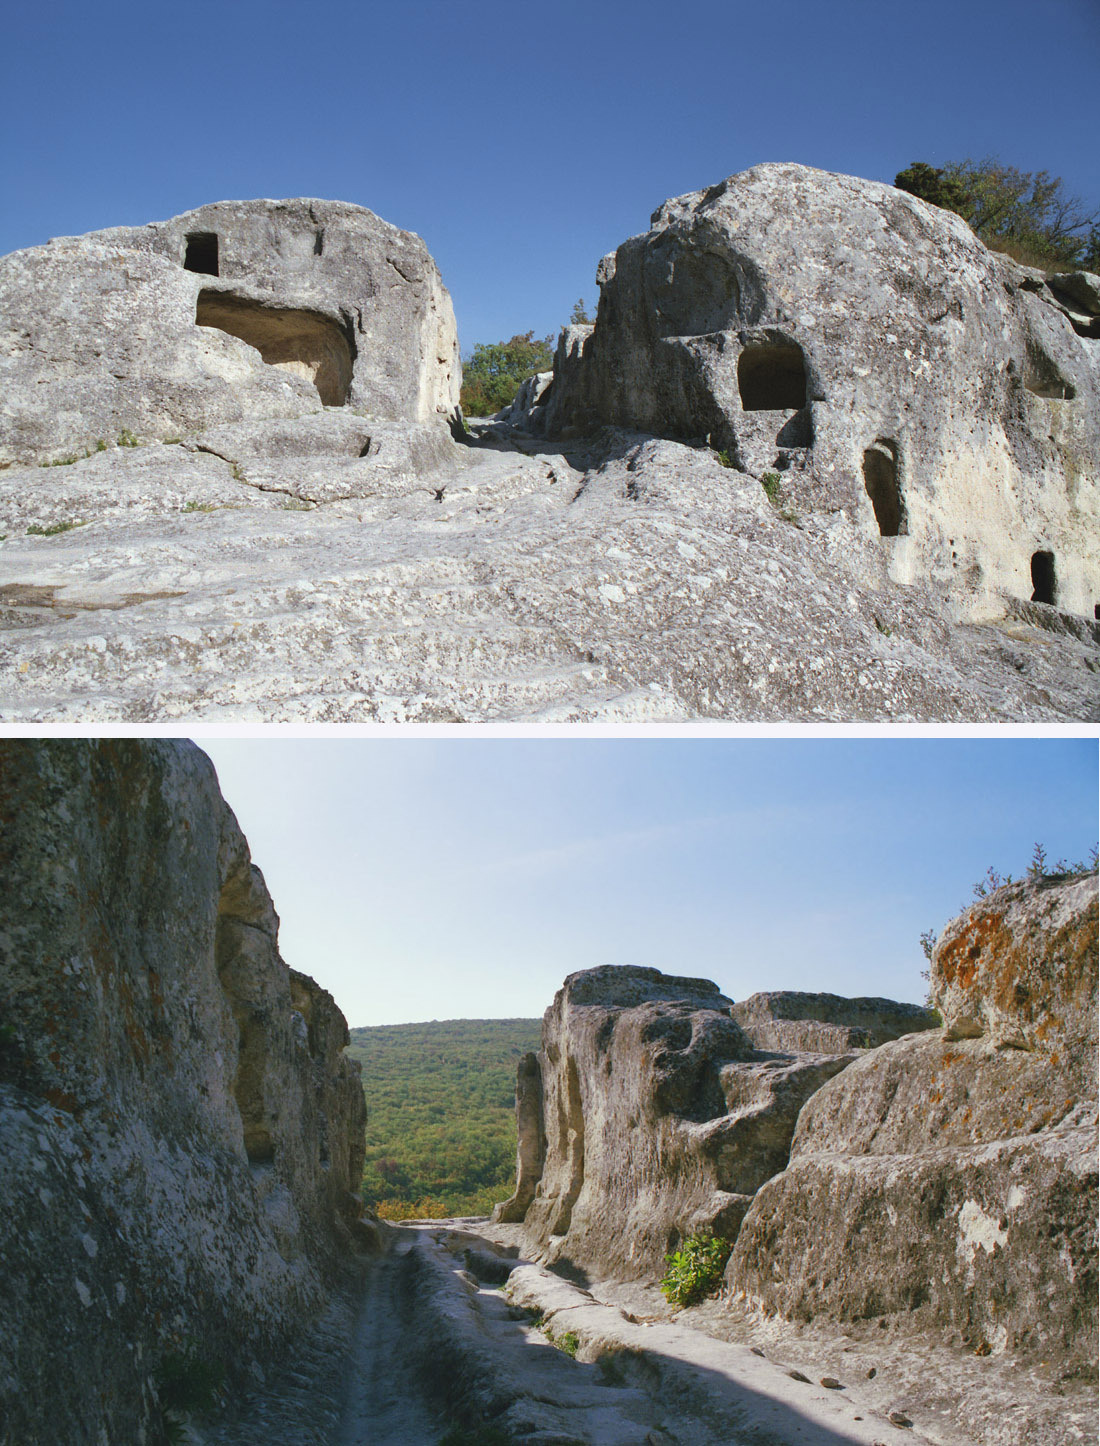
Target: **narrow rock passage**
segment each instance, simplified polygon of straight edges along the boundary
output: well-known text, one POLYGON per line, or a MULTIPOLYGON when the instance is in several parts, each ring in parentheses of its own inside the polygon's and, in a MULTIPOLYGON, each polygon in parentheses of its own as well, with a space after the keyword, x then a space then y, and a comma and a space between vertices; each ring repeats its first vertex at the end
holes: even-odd
POLYGON ((435 1446, 446 1429, 425 1399, 413 1368, 412 1355, 417 1327, 410 1315, 402 1278, 415 1242, 411 1236, 407 1241, 397 1240, 390 1253, 379 1260, 372 1270, 364 1292, 347 1367, 347 1384, 340 1426, 333 1446, 435 1446))

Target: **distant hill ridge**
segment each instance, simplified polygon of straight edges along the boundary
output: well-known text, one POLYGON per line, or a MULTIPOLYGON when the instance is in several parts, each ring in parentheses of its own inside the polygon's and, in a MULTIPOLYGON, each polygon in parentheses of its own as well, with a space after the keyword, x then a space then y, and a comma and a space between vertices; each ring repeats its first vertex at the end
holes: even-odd
POLYGON ((515 1174, 516 1139, 514 1101, 516 1067, 521 1056, 540 1047, 541 1019, 510 1018, 436 1021, 352 1028, 347 1053, 361 1063, 368 1115, 364 1192, 366 1202, 388 1218, 483 1213, 510 1194, 515 1174))

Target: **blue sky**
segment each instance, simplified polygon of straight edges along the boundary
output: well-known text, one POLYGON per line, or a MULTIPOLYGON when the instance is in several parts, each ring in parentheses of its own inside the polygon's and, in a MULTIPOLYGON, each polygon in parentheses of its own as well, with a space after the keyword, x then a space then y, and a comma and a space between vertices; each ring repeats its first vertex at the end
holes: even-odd
POLYGON ((353 1026, 441 1018, 540 1016, 567 973, 602 964, 640 964, 712 979, 736 999, 764 989, 787 988, 921 1000, 921 932, 940 927, 972 899, 972 886, 989 868, 1020 875, 1036 840, 1073 860, 1087 855, 1097 836, 1098 748, 1096 741, 1067 739, 641 740, 203 739, 282 916, 282 954, 332 992, 353 1026))
POLYGON ((900 5, 887 0, 631 0, 559 0, 541 7, 494 0, 405 0, 402 4, 341 0, 38 0, 6 7, 4 84, 0 96, 0 252, 112 224, 144 224, 217 199, 311 195, 357 202, 425 238, 454 297, 463 349, 522 331, 555 332, 579 295, 595 300, 594 270, 601 255, 642 229, 660 202, 766 160, 790 160, 885 181, 915 158, 933 162, 995 154, 1025 170, 1049 169, 1092 206, 1100 200, 1100 148, 1091 78, 1100 68, 1100 6, 1093 0, 936 0, 900 5))

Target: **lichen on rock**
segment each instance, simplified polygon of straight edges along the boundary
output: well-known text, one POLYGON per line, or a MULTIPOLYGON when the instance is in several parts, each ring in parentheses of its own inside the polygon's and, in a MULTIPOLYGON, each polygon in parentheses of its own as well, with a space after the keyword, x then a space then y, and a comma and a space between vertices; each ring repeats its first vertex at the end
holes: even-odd
POLYGON ((761 1189, 748 1213, 727 1268, 727 1285, 746 1299, 795 1319, 873 1320, 967 1344, 973 1350, 1063 1360, 1069 1370, 1094 1371, 1096 1355, 1096 1124, 1097 876, 1046 878, 1005 886, 979 901, 942 933, 932 960, 932 994, 944 1016, 944 1028, 887 1043, 863 1056, 806 1102, 792 1140, 790 1166, 761 1189))

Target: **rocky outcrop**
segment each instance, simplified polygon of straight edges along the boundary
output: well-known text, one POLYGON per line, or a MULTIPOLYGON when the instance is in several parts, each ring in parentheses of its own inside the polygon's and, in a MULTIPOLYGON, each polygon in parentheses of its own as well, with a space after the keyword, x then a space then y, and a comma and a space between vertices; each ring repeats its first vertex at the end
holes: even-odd
POLYGON ((732 1007, 731 1014, 758 1050, 811 1050, 838 1052, 874 1047, 908 1033, 929 1029, 940 1022, 935 1012, 924 1007, 875 997, 845 998, 830 994, 783 991, 758 993, 732 1007))
POLYGON ((1094 874, 1079 878, 1053 877, 1001 888, 973 906, 941 935, 932 960, 932 986, 945 1028, 885 1044, 860 1058, 805 1103, 792 1141, 790 1166, 758 1192, 743 1223, 726 1272, 729 1288, 764 1308, 798 1320, 823 1318, 929 1332, 984 1354, 1012 1351, 1093 1370, 1096 1350, 1096 1118, 1097 880, 1094 874))
MULTIPOLYGON (((452 436, 458 372, 450 307, 422 243, 355 207, 311 201, 220 203, 165 223, 62 240, 0 260, 0 721, 29 724, 201 718, 255 722, 681 722, 689 721, 1096 722, 1100 627, 1085 577, 1100 575, 1093 373, 1098 340, 1078 334, 1044 282, 985 251, 959 220, 891 189, 794 167, 760 167, 695 200, 668 203, 651 235, 627 242, 605 280, 599 323, 564 333, 552 376, 533 379, 504 419, 452 436), (676 434, 681 441, 594 423, 606 417, 676 434), (550 441, 522 432, 556 420, 550 441), (786 406, 801 375, 807 405, 786 406), (761 406, 774 383, 783 406, 761 406)), ((1058 294, 1085 306, 1093 290, 1060 277, 1058 294)))
POLYGON ((365 1112, 358 1068, 343 1057, 347 1025, 329 995, 307 976, 289 971, 277 952, 278 917, 208 761, 193 745, 170 742, 8 741, 0 744, 0 1139, 0 1288, 5 1329, 0 1340, 0 1436, 5 1442, 160 1441, 161 1389, 175 1359, 221 1363, 236 1384, 261 1379, 264 1367, 322 1308, 357 1238, 369 1244, 370 1227, 359 1219, 365 1112))
POLYGON ((499 1222, 522 1221, 525 1246, 547 1262, 562 1262, 594 1276, 636 1279, 660 1275, 665 1254, 681 1237, 706 1229, 733 1240, 757 1189, 785 1166, 800 1108, 824 1083, 858 1057, 849 1020, 859 1018, 863 1039, 870 1019, 881 1036, 930 1025, 929 1012, 881 1000, 849 1001, 826 995, 754 996, 747 1006, 734 1006, 709 981, 668 976, 653 969, 604 967, 570 975, 544 1018, 542 1052, 521 1064, 517 1100, 519 1136, 518 1190, 493 1216, 499 1222), (763 1036, 797 1024, 801 1006, 806 1044, 757 1047, 752 1032, 763 1036), (740 1008, 749 1022, 745 1028, 734 1018, 740 1008))
POLYGON ((756 477, 775 471, 791 509, 846 513, 862 536, 878 543, 883 574, 899 583, 930 581, 947 589, 959 615, 988 616, 1002 594, 1093 618, 1100 563, 1100 357, 1096 341, 1097 279, 1083 274, 1045 278, 987 250, 960 218, 892 187, 790 164, 768 164, 667 202, 654 213, 649 232, 629 239, 599 265, 600 302, 595 328, 570 327, 560 340, 543 424, 551 437, 610 423, 723 449, 737 468, 756 477))
POLYGON ((346 203, 302 199, 215 203, 164 222, 61 239, 0 259, 0 310, 6 327, 0 348, 0 463, 50 461, 128 439, 165 440, 227 423, 302 416, 341 406, 375 418, 420 423, 455 416, 461 375, 451 302, 422 240, 346 203))

